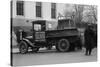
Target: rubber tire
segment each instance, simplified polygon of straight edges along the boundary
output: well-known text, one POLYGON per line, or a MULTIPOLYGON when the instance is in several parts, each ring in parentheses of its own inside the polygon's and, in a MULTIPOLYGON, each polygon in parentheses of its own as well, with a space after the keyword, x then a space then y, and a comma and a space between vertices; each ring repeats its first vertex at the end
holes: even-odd
POLYGON ((60 40, 59 41, 57 45, 56 44, 56 49, 61 52, 65 52, 69 50, 70 45, 68 40, 66 39, 62 39, 60 40), (61 46, 64 44, 63 49, 61 46), (62 45, 62 43, 63 43, 63 44, 62 45))
POLYGON ((28 46, 26 42, 25 41, 21 41, 19 47, 19 49, 20 53, 24 54, 28 52, 28 46), (21 49, 25 48, 24 49, 24 50, 21 49))

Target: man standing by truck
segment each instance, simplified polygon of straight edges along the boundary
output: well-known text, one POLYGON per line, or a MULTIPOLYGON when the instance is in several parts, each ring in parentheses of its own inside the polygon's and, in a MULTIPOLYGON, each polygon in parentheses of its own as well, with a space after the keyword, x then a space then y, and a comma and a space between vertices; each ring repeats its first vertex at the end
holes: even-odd
POLYGON ((86 29, 84 34, 85 40, 85 46, 86 50, 85 55, 91 55, 92 50, 94 47, 94 33, 93 28, 91 24, 88 24, 87 28, 86 29))
POLYGON ((16 33, 17 39, 17 41, 19 44, 22 39, 23 37, 24 39, 27 35, 27 33, 22 29, 21 29, 17 31, 16 33))
POLYGON ((16 33, 17 39, 17 43, 20 43, 20 34, 21 30, 17 30, 16 33))

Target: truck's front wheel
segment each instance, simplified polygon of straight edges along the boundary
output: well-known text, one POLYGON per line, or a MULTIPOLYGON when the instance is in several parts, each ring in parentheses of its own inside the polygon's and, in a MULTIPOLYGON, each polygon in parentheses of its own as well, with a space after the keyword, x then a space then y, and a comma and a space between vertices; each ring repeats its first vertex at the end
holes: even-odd
POLYGON ((69 50, 70 45, 68 40, 66 39, 61 39, 56 46, 56 48, 58 51, 65 52, 69 50))
POLYGON ((20 46, 19 44, 19 49, 20 53, 24 54, 25 53, 28 51, 28 46, 26 42, 25 41, 21 41, 20 46))

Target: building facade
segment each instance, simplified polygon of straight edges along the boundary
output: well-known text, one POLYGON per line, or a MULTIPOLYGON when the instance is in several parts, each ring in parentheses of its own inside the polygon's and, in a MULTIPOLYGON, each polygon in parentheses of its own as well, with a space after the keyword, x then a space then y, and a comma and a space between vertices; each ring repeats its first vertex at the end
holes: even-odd
POLYGON ((52 30, 56 29, 59 16, 59 14, 63 15, 65 10, 66 10, 66 5, 65 4, 57 3, 43 2, 37 2, 31 1, 17 0, 13 0, 11 1, 12 7, 11 5, 12 11, 11 9, 12 14, 11 12, 12 16, 11 14, 12 22, 12 26, 15 27, 19 27, 23 28, 28 27, 27 30, 30 26, 30 29, 32 25, 31 22, 37 20, 46 20, 47 21, 46 24, 46 28, 47 30, 51 29, 49 30, 54 29, 52 30))

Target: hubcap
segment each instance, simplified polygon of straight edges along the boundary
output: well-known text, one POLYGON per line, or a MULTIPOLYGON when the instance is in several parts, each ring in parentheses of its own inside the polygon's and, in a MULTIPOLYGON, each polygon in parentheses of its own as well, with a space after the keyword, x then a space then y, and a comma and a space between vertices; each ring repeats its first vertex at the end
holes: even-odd
POLYGON ((21 47, 21 51, 24 52, 26 51, 26 48, 23 44, 21 47))
POLYGON ((25 53, 27 50, 27 46, 25 44, 27 43, 22 42, 20 47, 20 51, 21 53, 25 53))
POLYGON ((64 43, 63 42, 61 46, 64 47, 67 45, 64 43))
POLYGON ((61 45, 60 45, 62 49, 66 49, 67 47, 66 43, 61 43, 61 45))

